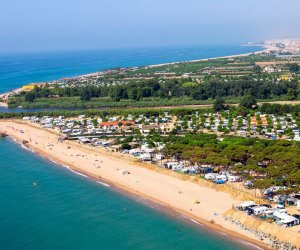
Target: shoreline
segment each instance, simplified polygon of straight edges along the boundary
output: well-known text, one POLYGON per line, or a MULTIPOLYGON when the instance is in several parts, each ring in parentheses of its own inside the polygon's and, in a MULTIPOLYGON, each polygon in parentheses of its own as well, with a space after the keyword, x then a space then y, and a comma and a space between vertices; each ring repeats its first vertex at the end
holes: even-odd
MULTIPOLYGON (((151 68, 169 65, 172 65, 182 63, 192 63, 206 61, 220 59, 232 58, 250 56, 248 55, 254 54, 258 54, 265 53, 275 48, 263 45, 262 46, 258 46, 262 48, 262 49, 258 51, 254 52, 238 54, 225 56, 215 57, 205 58, 201 59, 187 60, 177 61, 173 62, 161 63, 145 65, 136 66, 136 67, 143 68, 151 68)), ((74 79, 82 77, 91 76, 104 71, 109 70, 110 69, 106 69, 106 70, 88 73, 87 74, 77 75, 70 77, 66 77, 68 76, 58 79, 47 82, 51 84, 52 82, 57 81, 64 78, 69 78, 74 79)), ((2 96, 9 95, 15 93, 23 88, 19 87, 8 92, 0 93, 0 97, 2 96)), ((132 68, 130 67, 124 67, 127 68, 132 68)))
MULTIPOLYGON (((89 177, 93 180, 103 185, 107 184, 114 189, 122 193, 131 197, 137 197, 148 203, 154 204, 154 208, 158 203, 158 210, 165 210, 170 217, 174 212, 176 217, 182 218, 187 221, 218 235, 222 235, 231 238, 230 239, 240 243, 241 244, 249 243, 253 248, 270 249, 265 243, 261 242, 253 237, 249 237, 246 233, 236 228, 225 227, 217 223, 212 224, 207 220, 200 216, 197 216, 191 212, 187 211, 187 209, 177 207, 172 205, 167 202, 135 189, 123 183, 117 182, 111 178, 90 172, 76 165, 64 160, 50 153, 46 153, 38 144, 29 143, 27 147, 23 145, 21 137, 14 134, 8 133, 9 137, 22 145, 20 146, 27 148, 32 151, 36 154, 44 157, 54 163, 62 167, 69 168, 72 172, 76 172, 81 175, 84 175, 89 177), (170 207, 172 212, 170 214, 170 207)), ((46 131, 42 131, 45 133, 49 133, 50 137, 50 132, 46 131)), ((17 126, 17 123, 12 123, 13 125, 17 126)), ((148 170, 142 169, 148 172, 152 170, 148 170)), ((214 193, 213 189, 209 190, 214 193)), ((220 213, 218 220, 221 216, 220 213)), ((161 178, 165 178, 162 175, 161 178)))
POLYGON ((67 169, 72 173, 88 179, 95 183, 99 183, 102 187, 110 188, 114 192, 115 192, 144 205, 170 218, 178 220, 198 230, 200 229, 213 235, 221 238, 225 240, 243 245, 248 249, 272 249, 263 243, 240 235, 237 236, 236 232, 232 231, 227 231, 222 227, 215 224, 211 224, 205 220, 195 216, 189 215, 184 212, 164 204, 160 201, 156 201, 151 198, 147 197, 132 190, 128 190, 127 188, 121 187, 112 182, 108 180, 99 179, 73 167, 68 166, 58 162, 49 157, 23 145, 22 143, 10 136, 6 137, 18 146, 19 146, 33 154, 37 156, 42 158, 50 163, 55 165, 60 168, 62 167, 67 169))
MULTIPOLYGON (((74 165, 65 165, 64 162, 58 159, 54 159, 44 154, 37 149, 32 148, 24 146, 24 150, 29 150, 30 152, 43 158, 59 167, 67 168, 69 171, 81 176, 89 179, 103 186, 110 188, 114 191, 124 196, 128 197, 149 207, 171 218, 175 218, 188 224, 198 229, 201 229, 224 239, 247 246, 252 248, 259 249, 272 249, 262 242, 257 241, 253 239, 249 238, 234 231, 227 230, 221 226, 217 224, 213 224, 201 218, 197 217, 182 210, 173 207, 167 204, 160 200, 157 200, 144 194, 140 193, 137 191, 113 182, 108 179, 101 177, 101 180, 96 176, 86 172, 78 168, 74 165)), ((10 136, 7 138, 11 139, 22 147, 24 145, 19 141, 10 136)))
POLYGON ((263 46, 259 46, 257 47, 262 47, 262 50, 261 50, 254 52, 238 54, 232 55, 215 57, 200 59, 190 60, 182 61, 170 62, 168 63, 154 64, 146 66, 140 66, 143 67, 148 67, 150 68, 164 66, 177 64, 182 63, 191 63, 207 61, 211 60, 222 59, 227 59, 239 57, 243 57, 248 56, 252 54, 258 54, 265 53, 273 49, 273 47, 263 46))

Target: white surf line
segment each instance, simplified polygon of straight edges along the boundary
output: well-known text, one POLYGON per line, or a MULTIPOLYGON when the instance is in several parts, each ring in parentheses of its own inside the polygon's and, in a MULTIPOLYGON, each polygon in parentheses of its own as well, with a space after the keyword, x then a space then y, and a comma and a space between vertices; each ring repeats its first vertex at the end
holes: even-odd
POLYGON ((60 165, 70 170, 71 168, 69 166, 65 165, 60 165))
POLYGON ((193 219, 189 218, 189 220, 198 225, 203 226, 204 226, 204 225, 200 223, 193 219))
POLYGON ((96 182, 106 187, 110 187, 110 185, 106 183, 99 181, 96 182))
MULTIPOLYGON (((73 169, 66 165, 60 164, 51 158, 50 157, 46 157, 43 155, 37 154, 40 156, 49 160, 53 163, 57 165, 62 166, 68 169, 72 172, 83 177, 91 179, 90 177, 86 175, 79 172, 73 170, 73 169)), ((35 151, 34 150, 27 147, 22 143, 18 141, 14 138, 12 138, 16 143, 20 144, 22 148, 28 151, 35 153, 35 151)), ((107 187, 110 187, 110 185, 106 183, 100 181, 96 181, 100 184, 107 187)))
POLYGON ((33 153, 35 153, 35 151, 34 150, 27 147, 23 144, 19 142, 18 142, 21 146, 22 148, 33 153))
POLYGON ((20 145, 21 145, 22 148, 28 151, 35 153, 35 151, 34 150, 27 147, 25 145, 14 138, 12 137, 10 137, 13 141, 20 145))
MULTIPOLYGON (((65 168, 66 168, 72 172, 78 175, 80 175, 87 178, 91 179, 93 179, 88 176, 73 170, 72 168, 67 165, 60 165, 63 166, 65 168)), ((95 181, 98 183, 104 186, 109 187, 110 187, 110 185, 106 183, 99 181, 95 181)))
POLYGON ((75 171, 74 170, 70 168, 70 171, 76 174, 86 178, 90 178, 88 176, 79 172, 75 171))
POLYGON ((59 165, 56 161, 50 158, 50 161, 58 165, 59 165))

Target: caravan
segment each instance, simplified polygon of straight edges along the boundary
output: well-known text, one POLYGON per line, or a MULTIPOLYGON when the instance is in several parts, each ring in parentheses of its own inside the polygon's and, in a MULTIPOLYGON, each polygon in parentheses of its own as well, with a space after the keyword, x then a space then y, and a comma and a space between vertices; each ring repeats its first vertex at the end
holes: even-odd
POLYGON ((235 176, 231 175, 229 176, 228 177, 228 181, 231 182, 240 182, 241 181, 241 177, 239 176, 235 176))
POLYGON ((204 177, 206 180, 211 180, 213 181, 217 178, 215 177, 219 174, 213 173, 207 173, 209 174, 205 174, 204 177))
POLYGON ((268 209, 269 211, 269 208, 264 206, 256 206, 258 207, 254 207, 253 210, 254 215, 256 215, 256 216, 264 214, 268 209))
POLYGON ((182 163, 174 162, 167 162, 165 165, 165 167, 174 171, 178 171, 183 169, 183 167, 184 167, 182 163))

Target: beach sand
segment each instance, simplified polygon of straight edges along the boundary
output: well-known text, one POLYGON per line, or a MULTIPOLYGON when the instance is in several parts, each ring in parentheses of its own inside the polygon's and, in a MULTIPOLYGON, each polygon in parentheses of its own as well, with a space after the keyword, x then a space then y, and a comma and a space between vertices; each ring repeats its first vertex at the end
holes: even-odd
POLYGON ((58 142, 58 134, 48 130, 29 125, 22 121, 16 122, 17 121, 0 120, 0 131, 5 133, 20 142, 28 141, 27 147, 31 148, 37 153, 47 157, 62 165, 70 167, 74 170, 94 178, 100 181, 111 183, 117 187, 142 197, 159 203, 165 206, 170 207, 176 211, 205 226, 236 239, 241 239, 256 245, 264 249, 269 249, 266 245, 258 240, 251 234, 228 222, 223 219, 222 214, 231 209, 233 205, 240 202, 227 193, 218 191, 190 181, 187 181, 142 167, 136 165, 129 161, 121 160, 111 156, 103 150, 99 150, 89 147, 80 145, 76 142, 58 142), (130 174, 123 175, 122 170, 130 171, 130 174), (200 201, 200 204, 195 204, 196 199, 200 201), (214 220, 213 224, 209 221, 214 220))
POLYGON ((3 102, 0 102, 0 107, 8 107, 7 103, 3 102))

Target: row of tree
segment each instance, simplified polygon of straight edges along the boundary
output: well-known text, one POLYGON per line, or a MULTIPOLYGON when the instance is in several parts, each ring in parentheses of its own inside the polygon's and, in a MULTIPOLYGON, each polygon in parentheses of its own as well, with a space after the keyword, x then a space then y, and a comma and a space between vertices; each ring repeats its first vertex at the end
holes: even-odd
POLYGON ((92 98, 97 97, 110 97, 113 101, 128 100, 140 101, 142 98, 153 97, 166 98, 187 96, 196 100, 205 100, 210 98, 214 99, 218 97, 239 97, 247 95, 251 95, 256 98, 261 99, 266 99, 287 96, 291 101, 297 98, 299 94, 299 88, 296 80, 290 81, 279 81, 260 79, 248 76, 243 78, 231 79, 214 78, 203 82, 204 83, 188 82, 182 79, 173 79, 164 81, 157 79, 145 80, 138 82, 131 82, 127 84, 117 85, 89 86, 84 87, 48 88, 36 88, 25 95, 25 100, 29 102, 34 102, 35 98, 57 96, 65 97, 80 96, 81 100, 88 101, 92 98))

